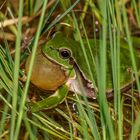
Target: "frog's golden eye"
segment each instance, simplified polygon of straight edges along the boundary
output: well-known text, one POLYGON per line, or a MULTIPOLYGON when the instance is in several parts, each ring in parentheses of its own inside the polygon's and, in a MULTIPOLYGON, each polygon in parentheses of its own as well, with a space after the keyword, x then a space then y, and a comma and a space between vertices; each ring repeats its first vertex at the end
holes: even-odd
POLYGON ((59 54, 61 58, 66 59, 70 58, 71 56, 71 51, 67 49, 63 48, 64 49, 59 49, 59 54))

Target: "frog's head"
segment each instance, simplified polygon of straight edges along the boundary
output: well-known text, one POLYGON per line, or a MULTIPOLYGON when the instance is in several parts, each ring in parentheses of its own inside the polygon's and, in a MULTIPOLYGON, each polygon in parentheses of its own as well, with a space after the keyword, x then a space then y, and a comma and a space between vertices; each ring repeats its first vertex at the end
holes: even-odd
POLYGON ((72 60, 73 56, 72 58, 72 52, 70 48, 72 47, 70 47, 71 43, 70 40, 67 39, 61 32, 57 32, 53 37, 53 38, 46 43, 42 48, 42 51, 43 55, 53 62, 57 63, 57 64, 61 65, 65 68, 68 69, 72 69, 73 67, 72 62, 73 58, 72 60))

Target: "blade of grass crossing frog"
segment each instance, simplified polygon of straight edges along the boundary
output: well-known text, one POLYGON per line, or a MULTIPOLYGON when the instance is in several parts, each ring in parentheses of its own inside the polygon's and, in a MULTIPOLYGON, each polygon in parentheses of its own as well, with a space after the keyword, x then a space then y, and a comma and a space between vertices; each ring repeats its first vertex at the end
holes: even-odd
POLYGON ((26 82, 23 95, 20 101, 21 101, 20 104, 19 109, 19 113, 18 117, 16 121, 16 128, 14 129, 15 133, 14 134, 14 138, 15 140, 18 139, 19 134, 20 130, 21 123, 23 118, 24 109, 27 95, 30 81, 31 74, 33 66, 33 63, 35 58, 35 54, 37 47, 38 42, 41 31, 41 28, 43 24, 44 18, 46 7, 48 1, 46 0, 44 0, 43 7, 42 5, 42 10, 39 22, 37 31, 35 37, 33 51, 31 59, 30 68, 28 69, 30 69, 28 73, 26 82))
POLYGON ((31 106, 31 110, 32 112, 36 112, 44 108, 47 109, 48 109, 52 108, 63 102, 68 93, 69 88, 67 87, 69 86, 64 85, 60 87, 55 93, 56 94, 54 94, 51 96, 50 96, 47 98, 36 103, 31 106))
MULTIPOLYGON (((84 96, 83 95, 86 106, 87 110, 88 110, 87 115, 88 115, 87 120, 89 126, 91 130, 91 132, 95 139, 100 139, 100 137, 97 126, 93 110, 90 109, 88 101, 86 97, 84 96), (93 124, 95 125, 90 125, 93 124)), ((88 40, 88 38, 84 24, 82 20, 81 19, 81 24, 84 31, 84 33, 86 38, 85 43, 86 43, 90 54, 92 58, 92 62, 95 66, 95 61, 91 48, 94 46, 96 47, 96 43, 97 43, 95 38, 95 40, 91 42, 89 38, 88 40), (91 46, 92 44, 93 46, 91 46)), ((93 74, 92 76, 92 80, 94 80, 93 74)), ((95 84, 95 81, 92 82, 95 84)))
MULTIPOLYGON (((96 69, 96 67, 95 60, 93 55, 91 47, 92 48, 94 45, 96 48, 97 42, 95 38, 94 42, 92 39, 92 41, 89 39, 88 38, 84 24, 82 20, 81 19, 81 24, 84 31, 85 37, 86 37, 85 44, 87 44, 87 47, 89 51, 90 55, 92 59, 92 62, 96 69)), ((91 78, 94 85, 95 85, 95 80, 93 74, 91 73, 92 74, 91 77, 93 78, 91 78)), ((84 40, 83 41, 84 43, 84 40)), ((88 53, 87 54, 88 56, 88 53)), ((91 66, 91 65, 90 64, 90 66, 91 66)))
POLYGON ((139 92, 139 96, 140 94, 140 85, 137 68, 136 61, 134 54, 132 41, 129 28, 128 22, 128 18, 125 6, 124 1, 123 0, 122 9, 123 17, 125 28, 126 37, 128 41, 128 45, 130 52, 130 58, 132 62, 132 66, 134 70, 134 73, 137 85, 137 86, 139 92))
MULTIPOLYGON (((96 88, 95 80, 96 70, 92 68, 95 68, 95 64, 94 61, 89 61, 93 55, 93 54, 90 49, 91 45, 93 46, 95 42, 94 40, 89 40, 92 42, 88 43, 88 39, 84 41, 85 40, 82 40, 80 32, 76 18, 74 14, 75 13, 72 13, 73 15, 74 22, 76 30, 76 34, 74 35, 77 37, 75 37, 77 41, 77 38, 79 38, 80 46, 80 51, 82 51, 83 56, 83 60, 85 60, 85 66, 87 70, 87 72, 89 76, 92 81, 95 88, 96 88), (85 44, 87 45, 88 49, 85 48, 85 44)), ((85 69, 82 65, 81 67, 84 69, 85 69)), ((80 66, 80 63, 79 64, 80 66)))
MULTIPOLYGON (((85 59, 83 60, 85 60, 87 65, 86 65, 88 69, 91 79, 94 85, 95 82, 94 81, 93 71, 92 66, 96 67, 95 66, 95 63, 92 50, 91 49, 95 44, 93 43, 96 43, 96 40, 92 41, 88 39, 85 28, 84 27, 84 25, 82 21, 81 21, 83 29, 84 29, 85 36, 86 36, 86 40, 82 40, 80 32, 78 26, 77 21, 74 14, 73 12, 73 16, 75 24, 77 31, 77 35, 80 39, 81 47, 81 51, 83 51, 85 59), (89 59, 89 54, 91 57, 92 61, 90 64, 89 59), (87 49, 87 52, 86 50, 84 45, 86 45, 87 49)), ((88 102, 85 96, 83 95, 84 96, 84 100, 87 106, 86 105, 88 112, 89 113, 85 113, 84 109, 82 105, 82 104, 79 103, 79 108, 80 106, 79 112, 83 114, 84 112, 85 122, 86 124, 84 125, 89 125, 90 128, 95 139, 100 139, 100 134, 99 136, 97 125, 95 119, 94 112, 91 111, 88 105, 88 102), (94 128, 92 125, 90 124, 94 124, 94 128)), ((84 94, 84 87, 82 87, 82 84, 79 78, 79 82, 81 83, 80 86, 82 90, 82 94, 84 94)), ((86 131, 84 131, 85 133, 86 135, 86 131)))
POLYGON ((78 111, 81 116, 81 117, 84 121, 85 122, 81 122, 81 126, 83 123, 82 130, 83 128, 83 133, 82 133, 84 137, 88 136, 88 131, 84 128, 88 125, 91 130, 91 135, 96 139, 94 140, 99 140, 101 139, 99 133, 95 117, 94 111, 90 108, 89 103, 86 96, 85 97, 83 90, 84 92, 84 87, 83 89, 82 84, 80 79, 80 75, 77 75, 78 77, 79 83, 81 88, 82 88, 81 92, 82 90, 82 95, 84 100, 85 108, 81 103, 80 104, 81 100, 76 94, 76 97, 78 101, 77 103, 78 111), (85 110, 86 108, 86 112, 85 110))

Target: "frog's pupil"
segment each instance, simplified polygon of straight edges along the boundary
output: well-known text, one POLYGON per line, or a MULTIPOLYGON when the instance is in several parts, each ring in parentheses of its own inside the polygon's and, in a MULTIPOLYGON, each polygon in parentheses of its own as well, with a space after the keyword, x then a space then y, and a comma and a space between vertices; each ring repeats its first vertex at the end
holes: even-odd
POLYGON ((60 56, 64 59, 68 59, 69 58, 71 54, 69 50, 65 49, 61 50, 60 51, 60 56))

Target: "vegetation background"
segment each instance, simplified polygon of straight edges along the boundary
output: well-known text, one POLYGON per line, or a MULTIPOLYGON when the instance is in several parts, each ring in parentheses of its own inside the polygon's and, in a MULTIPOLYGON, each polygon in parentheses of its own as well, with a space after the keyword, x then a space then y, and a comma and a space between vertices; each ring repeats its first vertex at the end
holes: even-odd
MULTIPOLYGON (((109 39, 111 45, 112 43, 113 51, 109 53, 112 57, 112 63, 115 64, 112 71, 115 71, 114 82, 114 86, 119 87, 119 71, 115 70, 120 66, 116 63, 121 61, 117 55, 119 52, 117 46, 120 42, 120 38, 127 38, 130 51, 130 58, 133 62, 134 72, 137 71, 134 58, 131 36, 139 37, 140 33, 140 2, 136 0, 23 0, 4 0, 0 2, 0 108, 0 139, 7 140, 25 140, 32 139, 30 140, 40 139, 44 140, 51 139, 80 140, 107 139, 114 140, 129 139, 131 140, 140 138, 140 108, 138 76, 136 76, 137 86, 121 94, 117 89, 114 89, 114 94, 113 98, 107 99, 105 95, 106 91, 105 87, 106 83, 105 75, 106 75, 105 63, 106 53, 106 40, 109 39), (24 64, 31 51, 34 58, 38 42, 43 43, 48 41, 54 31, 61 31, 69 37, 73 37, 77 39, 82 38, 87 38, 87 40, 91 38, 103 40, 103 45, 100 54, 100 66, 96 69, 99 73, 98 81, 99 91, 101 93, 98 100, 81 99, 80 97, 69 94, 64 103, 53 109, 33 113, 29 111, 30 102, 34 101, 37 97, 41 99, 42 90, 36 89, 31 85, 29 87, 31 69, 25 81, 24 64)), ((49 96, 45 94, 44 96, 49 96)))

